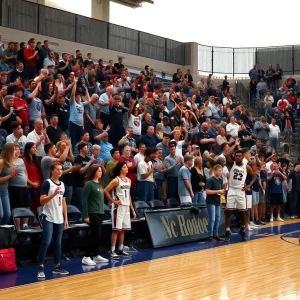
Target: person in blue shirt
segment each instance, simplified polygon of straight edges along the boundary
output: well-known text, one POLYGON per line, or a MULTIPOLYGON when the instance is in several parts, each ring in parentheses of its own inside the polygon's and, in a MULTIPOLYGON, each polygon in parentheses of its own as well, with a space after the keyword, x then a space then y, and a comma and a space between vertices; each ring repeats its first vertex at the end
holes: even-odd
POLYGON ((73 149, 72 149, 74 152, 76 143, 78 143, 81 139, 81 134, 83 130, 84 118, 83 120, 84 112, 84 106, 90 104, 91 102, 90 96, 89 95, 87 91, 86 96, 86 101, 82 102, 81 94, 80 93, 76 91, 78 78, 74 78, 75 83, 72 90, 70 101, 70 108, 69 129, 70 136, 72 143, 73 149))
POLYGON ((271 173, 268 173, 268 177, 267 178, 269 185, 270 210, 271 215, 270 220, 270 222, 273 222, 273 210, 275 205, 278 216, 276 220, 278 221, 282 221, 284 220, 280 218, 280 210, 281 206, 283 203, 283 184, 282 186, 283 181, 287 179, 285 175, 280 172, 277 162, 273 162, 271 166, 271 173))
POLYGON ((148 126, 147 130, 147 134, 143 135, 142 136, 140 142, 140 143, 144 143, 146 146, 146 148, 155 148, 158 142, 158 140, 155 134, 155 131, 153 126, 148 126))
POLYGON ((100 140, 99 145, 101 148, 100 158, 102 158, 104 160, 105 164, 112 159, 111 153, 109 152, 113 149, 113 145, 108 142, 108 133, 106 132, 103 133, 103 138, 100 140))

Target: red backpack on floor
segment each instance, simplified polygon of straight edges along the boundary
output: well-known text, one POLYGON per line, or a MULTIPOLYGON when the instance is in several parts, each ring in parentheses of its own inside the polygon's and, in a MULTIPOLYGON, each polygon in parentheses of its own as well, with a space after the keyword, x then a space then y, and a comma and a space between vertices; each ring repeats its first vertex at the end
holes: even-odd
POLYGON ((5 249, 0 249, 0 274, 2 274, 14 272, 17 270, 16 262, 15 249, 13 248, 7 248, 5 249))

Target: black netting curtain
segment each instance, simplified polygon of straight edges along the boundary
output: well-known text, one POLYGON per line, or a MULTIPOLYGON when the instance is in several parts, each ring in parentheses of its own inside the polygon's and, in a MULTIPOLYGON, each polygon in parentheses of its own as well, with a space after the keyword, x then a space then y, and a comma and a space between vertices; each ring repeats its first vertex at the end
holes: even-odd
POLYGON ((231 76, 233 75, 233 48, 229 48, 213 47, 213 72, 216 73, 223 73, 228 75, 231 76))
POLYGON ((184 43, 179 42, 172 40, 167 39, 166 46, 167 47, 166 52, 166 62, 182 65, 185 65, 185 47, 184 43))
POLYGON ((40 10, 39 19, 39 33, 48 36, 66 40, 71 41, 75 41, 75 21, 76 15, 74 14, 44 6, 40 5, 39 12, 40 10))
POLYGON ((76 42, 90 45, 103 48, 107 48, 107 37, 108 23, 98 20, 93 19, 86 17, 77 15, 77 20, 76 24, 77 28, 76 33, 76 42))
POLYGON ((268 69, 269 64, 272 64, 274 70, 276 68, 276 64, 279 63, 285 74, 288 73, 292 73, 293 69, 293 50, 292 46, 285 46, 281 47, 273 47, 257 48, 257 62, 260 67, 264 70, 268 69))
POLYGON ((37 33, 38 28, 37 23, 38 25, 38 7, 35 3, 31 3, 26 1, 18 0, 2 0, 1 11, 1 24, 2 26, 20 30, 35 33, 37 33))
POLYGON ((256 49, 254 48, 234 48, 234 74, 248 74, 250 69, 252 69, 254 64, 255 64, 255 55, 256 49))
POLYGON ((156 36, 148 33, 140 32, 139 45, 139 55, 145 57, 162 61, 165 61, 166 57, 166 53, 165 49, 166 45, 166 39, 161 37, 156 36))
POLYGON ((212 73, 212 47, 208 46, 198 45, 198 71, 212 73))
POLYGON ((109 43, 108 48, 112 50, 123 52, 135 55, 138 55, 138 31, 131 29, 112 24, 109 24, 109 43))

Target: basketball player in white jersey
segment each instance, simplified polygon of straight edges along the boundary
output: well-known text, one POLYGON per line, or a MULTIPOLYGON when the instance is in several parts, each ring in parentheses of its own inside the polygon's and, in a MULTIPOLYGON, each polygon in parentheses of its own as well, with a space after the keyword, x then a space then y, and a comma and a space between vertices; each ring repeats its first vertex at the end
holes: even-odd
POLYGON ((70 273, 63 269, 60 264, 61 254, 61 244, 63 232, 64 229, 68 228, 67 208, 65 198, 65 190, 64 183, 59 180, 62 174, 62 166, 60 162, 56 162, 51 165, 51 171, 52 175, 50 179, 44 181, 41 187, 40 202, 43 206, 43 212, 41 217, 42 221, 43 235, 43 239, 40 247, 38 260, 39 264, 38 274, 38 278, 45 278, 44 267, 44 262, 48 247, 53 239, 54 261, 53 274, 66 275, 70 273))
POLYGON ((111 248, 111 259, 120 259, 120 256, 131 256, 123 250, 124 236, 126 230, 131 230, 130 209, 131 209, 134 219, 136 218, 136 214, 133 207, 130 195, 131 180, 126 176, 128 172, 127 162, 118 162, 112 171, 115 178, 111 181, 109 185, 104 189, 105 196, 112 204, 112 225, 111 248), (117 240, 118 238, 118 251, 115 250, 117 240))
POLYGON ((247 202, 246 198, 245 191, 250 190, 252 186, 256 179, 256 175, 248 164, 248 158, 250 157, 250 153, 248 148, 244 148, 240 150, 236 150, 234 156, 234 160, 232 159, 231 154, 235 148, 239 146, 240 141, 238 138, 235 143, 229 150, 226 154, 226 159, 227 165, 231 168, 230 171, 228 185, 227 203, 226 208, 226 231, 225 240, 229 241, 231 236, 230 226, 231 220, 231 215, 233 210, 238 210, 240 215, 241 228, 240 232, 242 239, 242 241, 246 241, 245 227, 246 221, 247 202), (252 179, 249 185, 245 186, 245 182, 247 173, 252 177, 252 179))

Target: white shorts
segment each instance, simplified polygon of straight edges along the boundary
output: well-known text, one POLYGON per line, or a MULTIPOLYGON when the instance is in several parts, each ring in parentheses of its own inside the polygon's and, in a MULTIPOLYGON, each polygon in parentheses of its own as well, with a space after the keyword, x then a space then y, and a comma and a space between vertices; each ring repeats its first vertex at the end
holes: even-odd
POLYGON ((131 230, 130 208, 127 204, 127 206, 125 205, 116 206, 113 204, 112 205, 112 211, 111 209, 112 215, 112 229, 115 230, 131 230))
POLYGON ((189 196, 179 196, 181 204, 184 203, 192 203, 192 198, 189 196))
POLYGON ((245 191, 244 191, 240 189, 236 189, 229 187, 228 193, 227 196, 227 201, 226 208, 229 210, 247 210, 247 203, 246 198, 245 191))
POLYGON ((252 197, 253 199, 252 195, 246 195, 247 203, 247 209, 251 209, 252 207, 252 201, 253 203, 252 197))

